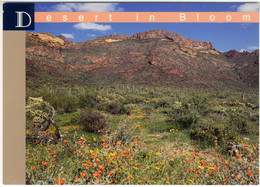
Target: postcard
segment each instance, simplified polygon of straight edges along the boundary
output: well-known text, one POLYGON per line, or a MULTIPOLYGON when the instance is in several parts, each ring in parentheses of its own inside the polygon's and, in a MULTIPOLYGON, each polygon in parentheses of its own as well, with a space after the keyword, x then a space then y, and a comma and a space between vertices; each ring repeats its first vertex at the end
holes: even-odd
POLYGON ((52 185, 238 185, 259 185, 259 4, 239 2, 97 2, 25 2, 15 3, 6 1, 3 5, 3 175, 3 184, 52 185))

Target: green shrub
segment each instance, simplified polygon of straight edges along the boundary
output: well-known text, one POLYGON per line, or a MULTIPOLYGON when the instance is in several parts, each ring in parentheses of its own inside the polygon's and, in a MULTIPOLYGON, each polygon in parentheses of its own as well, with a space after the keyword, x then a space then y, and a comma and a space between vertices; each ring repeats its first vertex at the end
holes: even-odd
POLYGON ((204 143, 204 145, 221 145, 222 148, 225 149, 227 148, 229 140, 230 141, 236 141, 239 135, 237 130, 234 126, 228 125, 230 124, 217 123, 208 119, 204 119, 197 123, 198 124, 193 124, 190 129, 190 135, 191 139, 196 140, 197 140, 204 143))
POLYGON ((172 110, 168 111, 170 113, 168 114, 174 123, 178 124, 179 127, 183 129, 188 129, 190 128, 192 124, 196 124, 198 120, 198 112, 194 109, 189 109, 186 105, 185 107, 177 108, 173 108, 172 110))
POLYGON ((112 99, 98 95, 96 98, 96 99, 98 103, 97 108, 100 110, 106 111, 112 114, 129 114, 129 112, 124 106, 124 102, 125 98, 119 95, 116 96, 118 97, 112 97, 110 96, 112 99))
POLYGON ((244 119, 238 118, 231 118, 229 122, 231 126, 232 126, 236 127, 239 133, 242 134, 249 134, 251 131, 252 130, 250 126, 248 121, 244 119))
POLYGON ((146 98, 147 97, 139 96, 141 95, 136 95, 128 94, 130 95, 126 95, 126 98, 125 103, 132 104, 134 104, 143 103, 146 98))
POLYGON ((79 104, 81 108, 92 107, 92 108, 96 106, 97 102, 96 101, 96 93, 93 91, 86 91, 86 92, 79 94, 78 99, 79 97, 79 104))
POLYGON ((56 109, 62 110, 63 109, 65 113, 70 113, 76 111, 79 106, 79 101, 77 97, 76 96, 72 96, 64 94, 59 94, 55 96, 53 96, 47 99, 48 102, 56 109))
POLYGON ((87 109, 83 110, 79 113, 78 118, 79 125, 81 125, 85 131, 92 133, 99 133, 103 131, 108 125, 107 120, 104 116, 97 112, 93 112, 92 109, 87 109))

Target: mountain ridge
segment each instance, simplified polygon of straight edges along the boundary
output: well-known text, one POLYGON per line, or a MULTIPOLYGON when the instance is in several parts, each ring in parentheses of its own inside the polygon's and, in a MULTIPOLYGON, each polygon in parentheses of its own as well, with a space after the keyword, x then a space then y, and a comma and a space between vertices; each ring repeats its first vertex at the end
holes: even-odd
POLYGON ((55 36, 50 33, 26 33, 26 51, 27 69, 31 71, 27 73, 27 79, 36 84, 36 81, 32 81, 31 77, 44 75, 49 82, 52 78, 66 80, 65 82, 76 82, 82 84, 96 83, 103 82, 110 83, 114 82, 142 84, 157 86, 163 85, 172 86, 182 86, 211 87, 215 85, 220 85, 220 87, 251 87, 258 88, 258 83, 259 49, 252 52, 240 52, 233 50, 226 52, 220 52, 213 48, 211 42, 202 42, 183 37, 176 33, 172 33, 167 30, 153 30, 145 32, 137 33, 131 36, 120 34, 102 36, 95 39, 76 43, 67 39, 63 36, 55 36), (41 73, 37 73, 40 69, 41 73))

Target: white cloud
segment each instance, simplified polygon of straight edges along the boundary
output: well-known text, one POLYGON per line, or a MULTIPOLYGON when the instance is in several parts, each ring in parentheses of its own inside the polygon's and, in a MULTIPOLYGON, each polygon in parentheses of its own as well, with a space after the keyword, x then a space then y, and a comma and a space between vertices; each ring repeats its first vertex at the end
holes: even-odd
POLYGON ((73 12, 71 11, 80 12, 116 12, 123 11, 123 8, 119 7, 118 4, 119 3, 61 3, 52 7, 55 11, 66 12, 73 12))
POLYGON ((87 34, 87 36, 93 37, 97 37, 96 36, 95 34, 87 34))
POLYGON ((240 26, 245 29, 246 28, 249 26, 249 23, 242 23, 240 26))
POLYGON ((238 12, 258 12, 259 10, 259 3, 246 3, 244 4, 239 6, 237 9, 238 12))
POLYGON ((232 11, 235 11, 237 9, 237 5, 233 5, 228 8, 232 11))
POLYGON ((242 49, 241 48, 239 52, 243 52, 248 50, 242 49))
POLYGON ((63 33, 61 35, 68 39, 70 38, 73 39, 74 37, 74 35, 73 34, 63 33))
POLYGON ((76 24, 72 27, 79 30, 94 30, 105 31, 110 30, 113 28, 109 25, 107 25, 92 23, 80 23, 76 24))
POLYGON ((257 46, 248 46, 248 48, 246 49, 251 50, 255 50, 260 48, 257 46))

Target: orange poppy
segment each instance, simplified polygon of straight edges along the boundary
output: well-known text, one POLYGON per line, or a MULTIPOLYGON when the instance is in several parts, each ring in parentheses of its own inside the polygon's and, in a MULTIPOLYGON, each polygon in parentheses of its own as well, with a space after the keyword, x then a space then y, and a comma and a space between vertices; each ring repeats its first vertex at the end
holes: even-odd
POLYGON ((99 178, 101 175, 102 174, 94 173, 93 176, 95 178, 99 178))
POLYGON ((90 167, 93 168, 94 166, 93 162, 92 164, 91 162, 90 167))
POLYGON ((48 165, 48 163, 44 161, 41 163, 46 166, 48 165))
POLYGON ((62 185, 67 181, 65 180, 64 179, 60 181, 61 186, 62 185))
POLYGON ((97 163, 101 162, 100 161, 99 158, 96 158, 95 161, 97 163))
POLYGON ((113 171, 110 171, 109 174, 112 175, 114 174, 113 171))
POLYGON ((92 153, 91 158, 94 159, 95 157, 94 153, 93 155, 92 153))
POLYGON ((84 178, 86 175, 86 173, 81 173, 81 176, 84 178))
POLYGON ((68 141, 66 140, 64 140, 64 143, 68 143, 68 141))
POLYGON ((106 143, 106 139, 104 138, 100 139, 102 140, 102 142, 106 143))
POLYGON ((53 155, 53 158, 56 158, 56 155, 53 155))
POLYGON ((103 165, 99 165, 98 168, 99 169, 101 170, 104 169, 103 165))
POLYGON ((236 156, 237 158, 241 158, 242 156, 241 155, 237 153, 236 156))

